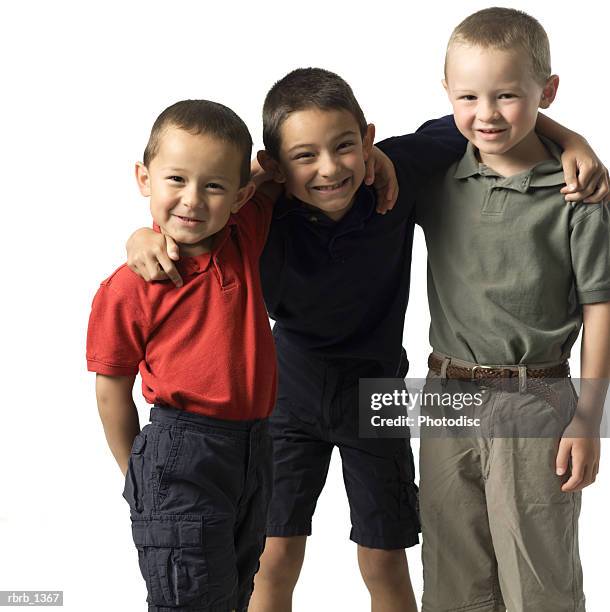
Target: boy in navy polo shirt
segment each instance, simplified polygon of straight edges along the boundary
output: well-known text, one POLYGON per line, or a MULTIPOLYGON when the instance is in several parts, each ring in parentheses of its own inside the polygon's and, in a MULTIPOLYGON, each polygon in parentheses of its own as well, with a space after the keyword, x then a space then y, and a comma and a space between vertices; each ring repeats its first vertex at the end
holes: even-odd
MULTIPOLYGON (((278 401, 271 420, 274 449, 274 489, 269 514, 266 545, 250 610, 276 612, 290 609, 292 592, 298 578, 317 497, 323 487, 333 446, 340 449, 352 518, 351 539, 357 542, 360 567, 375 608, 391 610, 416 610, 403 547, 417 544, 419 527, 412 455, 408 440, 358 438, 358 381, 360 377, 405 376, 408 366, 401 342, 408 293, 413 224, 413 189, 419 180, 461 156, 465 143, 449 119, 427 125, 420 133, 387 140, 380 146, 395 164, 401 193, 391 215, 376 215, 376 194, 362 183, 365 161, 373 147, 374 127, 368 124, 349 86, 338 76, 318 68, 293 71, 276 84, 268 94, 263 111, 266 153, 260 156, 261 163, 288 191, 275 206, 271 230, 261 262, 263 289, 269 314, 277 322, 274 329, 279 369, 278 401)), ((158 259, 151 255, 161 242, 147 230, 130 243, 131 260, 138 259, 141 273, 158 259)))
POLYGON ((154 222, 178 243, 184 256, 179 265, 185 284, 177 289, 171 282, 147 284, 124 264, 102 283, 93 302, 87 341, 87 369, 96 372, 96 391, 99 410, 109 445, 126 479, 124 495, 130 505, 133 534, 148 592, 149 610, 212 610, 217 611, 246 610, 264 541, 271 461, 266 421, 274 405, 276 390, 276 365, 273 340, 262 296, 258 268, 271 217, 272 202, 258 193, 247 205, 254 191, 250 176, 251 137, 246 126, 232 110, 210 101, 192 100, 172 104, 155 122, 143 159, 135 168, 141 193, 149 198, 154 222), (140 432, 137 412, 131 395, 136 373, 141 373, 143 395, 152 404, 151 423, 140 432))

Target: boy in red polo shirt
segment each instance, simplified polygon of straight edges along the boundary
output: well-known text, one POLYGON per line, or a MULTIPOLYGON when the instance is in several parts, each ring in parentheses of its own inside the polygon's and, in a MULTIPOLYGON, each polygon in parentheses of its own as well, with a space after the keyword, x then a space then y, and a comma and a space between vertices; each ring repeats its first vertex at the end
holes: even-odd
POLYGON ((134 540, 148 591, 149 611, 184 609, 221 612, 246 609, 263 546, 269 490, 270 449, 266 422, 275 402, 276 368, 274 345, 261 291, 258 268, 271 217, 272 202, 254 191, 250 176, 251 137, 245 124, 232 110, 213 102, 189 99, 170 106, 155 120, 142 163, 136 164, 136 176, 141 193, 150 198, 151 212, 156 225, 180 244, 183 287, 176 288, 172 282, 146 283, 124 264, 102 283, 93 301, 87 340, 87 369, 96 372, 97 401, 108 444, 126 478, 124 496, 130 504, 134 540), (144 398, 153 405, 150 424, 141 431, 131 389, 139 371, 144 398))

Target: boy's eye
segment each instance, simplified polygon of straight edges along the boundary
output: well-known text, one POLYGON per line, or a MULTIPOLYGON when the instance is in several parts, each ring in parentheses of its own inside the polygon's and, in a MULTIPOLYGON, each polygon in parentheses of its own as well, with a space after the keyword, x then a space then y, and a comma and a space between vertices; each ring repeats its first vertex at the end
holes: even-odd
POLYGON ((472 95, 462 95, 464 96, 460 96, 459 99, 467 101, 471 101, 476 100, 476 96, 472 95))
POLYGON ((342 142, 342 143, 338 145, 338 149, 344 149, 348 148, 353 147, 355 143, 351 141, 345 141, 347 142, 342 142))
POLYGON ((168 179, 169 180, 173 182, 177 182, 180 183, 184 182, 184 179, 182 177, 174 175, 175 176, 169 176, 168 179))
POLYGON ((224 186, 220 184, 212 182, 206 184, 206 188, 214 190, 224 190, 224 186))
POLYGON ((313 156, 313 154, 309 152, 305 152, 301 153, 298 153, 294 158, 295 160, 312 158, 313 156))
POLYGON ((516 97, 516 95, 512 93, 503 93, 499 95, 500 100, 501 99, 510 99, 516 97))

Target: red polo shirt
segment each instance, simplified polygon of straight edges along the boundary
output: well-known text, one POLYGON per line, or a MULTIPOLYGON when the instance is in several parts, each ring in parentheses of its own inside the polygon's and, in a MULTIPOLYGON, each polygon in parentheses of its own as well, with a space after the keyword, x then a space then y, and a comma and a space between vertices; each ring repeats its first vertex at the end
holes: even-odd
POLYGON ((93 301, 87 337, 87 369, 110 377, 141 374, 143 395, 149 403, 159 403, 216 418, 236 420, 247 420, 267 417, 273 409, 276 390, 276 362, 274 345, 259 278, 259 259, 267 237, 273 203, 258 193, 220 232, 211 253, 181 259, 177 264, 185 284, 178 289, 170 281, 146 283, 124 264, 102 283, 93 301))

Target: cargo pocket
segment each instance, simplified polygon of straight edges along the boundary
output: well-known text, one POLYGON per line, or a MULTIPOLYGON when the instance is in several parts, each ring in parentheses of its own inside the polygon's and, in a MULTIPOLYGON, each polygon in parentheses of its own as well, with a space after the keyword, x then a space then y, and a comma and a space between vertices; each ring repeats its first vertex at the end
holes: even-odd
POLYGON ((140 568, 148 589, 150 603, 157 606, 180 606, 190 604, 198 606, 206 606, 208 601, 208 571, 203 549, 203 517, 188 515, 179 515, 132 521, 133 538, 138 550, 140 568))
POLYGON ((173 480, 174 474, 184 439, 184 428, 180 427, 172 427, 168 428, 161 428, 156 439, 156 449, 154 462, 155 478, 155 482, 157 490, 157 508, 160 508, 168 495, 173 480))
POLYGON ((137 513, 141 513, 143 509, 142 502, 142 490, 144 461, 143 452, 146 445, 146 434, 143 429, 134 440, 131 451, 126 474, 123 495, 132 510, 137 513))

